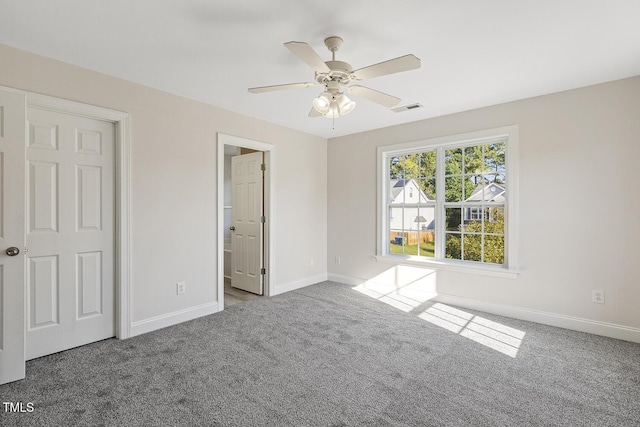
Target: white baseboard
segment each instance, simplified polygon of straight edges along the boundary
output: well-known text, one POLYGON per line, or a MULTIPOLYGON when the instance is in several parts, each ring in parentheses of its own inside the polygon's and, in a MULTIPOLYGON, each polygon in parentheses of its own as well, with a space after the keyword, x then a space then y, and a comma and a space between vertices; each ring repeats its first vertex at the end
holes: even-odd
POLYGON ((326 281, 327 279, 327 275, 328 274, 324 273, 319 275, 309 277, 291 282, 286 283, 275 286, 275 289, 272 289, 270 295, 273 296, 301 288, 321 282, 326 281))
POLYGON ((366 280, 364 279, 356 278, 332 273, 328 273, 328 280, 336 282, 353 286, 358 286, 366 282, 366 280))
MULTIPOLYGON (((506 306, 449 294, 440 293, 432 300, 442 303, 508 317, 583 332, 639 343, 640 343, 640 329, 626 326, 582 318, 512 306, 506 306)), ((352 286, 362 285, 367 280, 335 274, 328 274, 328 280, 346 284, 352 286)))
MULTIPOLYGON (((131 325, 129 337, 132 337, 174 325, 190 320, 218 312, 220 309, 218 302, 213 302, 165 314, 139 321, 133 322, 131 325)), ((272 289, 271 296, 273 296, 301 288, 327 280, 327 274, 320 274, 320 275, 308 277, 303 279, 279 285, 272 289)))
POLYGON ((130 337, 136 336, 156 330, 171 326, 200 317, 215 313, 220 311, 218 301, 209 303, 161 315, 140 321, 132 322, 130 330, 130 337))
POLYGON ((619 339, 633 342, 640 343, 640 329, 621 325, 565 315, 517 307, 493 304, 473 299, 446 294, 439 293, 433 300, 443 303, 509 317, 577 331, 619 339))

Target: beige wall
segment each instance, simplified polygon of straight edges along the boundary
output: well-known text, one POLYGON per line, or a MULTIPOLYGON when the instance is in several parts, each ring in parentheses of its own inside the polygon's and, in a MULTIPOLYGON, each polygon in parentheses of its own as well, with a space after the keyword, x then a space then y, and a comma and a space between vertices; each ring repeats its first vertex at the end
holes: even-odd
POLYGON ((276 146, 277 229, 274 234, 276 267, 275 292, 315 281, 326 274, 326 140, 129 82, 8 47, 0 44, 0 85, 131 113, 132 122, 131 157, 132 181, 132 284, 133 306, 132 321, 136 322, 216 301, 216 136, 218 132, 270 143, 276 146), (186 295, 176 296, 177 281, 186 281, 186 295))
POLYGON ((276 293, 310 283, 328 273, 344 279, 367 280, 391 267, 376 261, 376 178, 375 159, 377 146, 517 124, 520 130, 519 165, 519 253, 520 275, 516 280, 444 271, 437 272, 437 291, 491 307, 523 308, 528 313, 545 313, 565 319, 617 325, 639 329, 640 274, 634 265, 639 255, 640 222, 634 218, 640 207, 635 188, 638 184, 637 163, 640 156, 640 77, 559 93, 330 140, 319 138, 125 81, 0 45, 0 85, 128 112, 132 117, 132 217, 133 321, 138 322, 216 300, 216 132, 276 144, 277 228, 275 235, 276 293), (591 303, 591 289, 605 289, 606 305, 591 303), (174 294, 176 281, 187 281, 187 293, 179 297, 174 294), (334 256, 341 256, 341 265, 334 264, 334 256))
POLYGON ((516 313, 518 308, 524 309, 525 317, 543 321, 555 318, 560 325, 574 326, 578 323, 603 322, 637 329, 631 332, 640 339, 640 275, 637 265, 640 255, 639 187, 640 131, 640 77, 628 79, 466 112, 329 140, 328 164, 329 206, 328 264, 330 277, 358 283, 372 278, 391 267, 374 259, 376 248, 376 146, 419 140, 511 125, 519 125, 519 253, 520 275, 516 280, 438 270, 437 277, 437 292, 457 297, 454 301, 507 313, 516 313), (591 303, 592 289, 605 289, 607 302, 603 305, 591 303), (336 256, 341 256, 341 265, 333 263, 336 256))

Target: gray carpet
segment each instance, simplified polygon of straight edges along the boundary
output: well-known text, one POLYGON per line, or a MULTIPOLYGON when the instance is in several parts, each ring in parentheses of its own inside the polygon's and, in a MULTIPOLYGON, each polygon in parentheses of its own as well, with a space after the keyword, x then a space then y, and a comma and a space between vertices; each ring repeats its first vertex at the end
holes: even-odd
POLYGON ((0 400, 33 402, 35 409, 30 413, 5 413, 0 406, 0 425, 87 426, 424 426, 640 426, 640 345, 467 310, 463 311, 526 333, 514 358, 417 317, 417 310, 407 313, 357 292, 345 285, 325 282, 293 292, 236 305, 223 312, 123 341, 108 340, 27 362, 27 379, 0 387, 0 400))

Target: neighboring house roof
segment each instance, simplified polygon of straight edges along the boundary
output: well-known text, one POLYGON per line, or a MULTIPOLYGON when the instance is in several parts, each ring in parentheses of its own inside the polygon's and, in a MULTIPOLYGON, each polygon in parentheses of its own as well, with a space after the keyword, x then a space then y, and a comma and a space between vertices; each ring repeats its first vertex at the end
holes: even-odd
MULTIPOLYGON (((390 194, 392 203, 395 203, 398 197, 407 186, 412 185, 419 191, 421 198, 432 201, 434 199, 420 189, 415 179, 401 179, 397 180, 390 180, 391 185, 390 194)), ((397 202, 402 202, 401 200, 397 202)))
POLYGON ((505 202, 505 187, 499 184, 493 183, 486 184, 480 184, 474 191, 465 201, 476 201, 505 202))
POLYGON ((395 200, 402 191, 409 180, 391 180, 391 196, 392 200, 395 200))

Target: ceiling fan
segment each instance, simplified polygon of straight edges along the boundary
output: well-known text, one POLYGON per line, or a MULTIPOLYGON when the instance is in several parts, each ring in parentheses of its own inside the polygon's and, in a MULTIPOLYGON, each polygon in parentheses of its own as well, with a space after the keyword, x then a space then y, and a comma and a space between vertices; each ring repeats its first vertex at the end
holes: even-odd
POLYGON ((347 97, 342 91, 343 89, 352 94, 389 108, 396 105, 400 102, 399 98, 357 84, 346 87, 349 83, 390 74, 416 69, 420 67, 420 59, 414 55, 410 54, 355 70, 347 62, 335 60, 335 54, 344 40, 336 35, 325 38, 324 43, 332 55, 332 60, 324 62, 311 46, 303 42, 291 41, 284 44, 289 50, 315 70, 315 82, 306 82, 248 88, 249 93, 258 93, 297 88, 306 88, 316 86, 324 86, 325 90, 313 100, 313 105, 308 117, 315 117, 322 116, 334 119, 347 114, 355 108, 356 104, 347 97))

